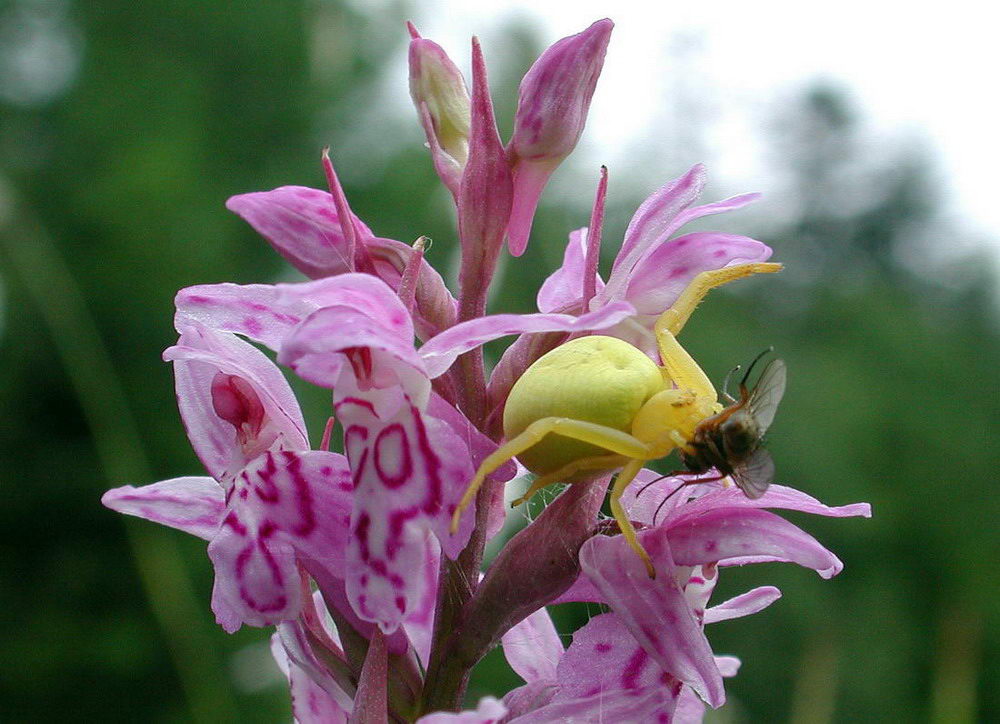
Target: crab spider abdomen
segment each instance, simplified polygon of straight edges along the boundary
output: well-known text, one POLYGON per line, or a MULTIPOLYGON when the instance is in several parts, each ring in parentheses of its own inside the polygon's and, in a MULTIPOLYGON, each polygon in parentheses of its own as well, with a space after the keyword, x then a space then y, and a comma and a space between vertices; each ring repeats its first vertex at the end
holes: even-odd
MULTIPOLYGON (((563 417, 595 423, 626 432, 632 429, 633 420, 646 401, 665 387, 660 369, 637 348, 621 340, 605 336, 587 336, 570 341, 539 358, 521 377, 511 389, 504 412, 504 435, 509 441, 525 430, 531 423, 546 417, 563 417)), ((531 471, 540 474, 552 472, 579 458, 608 454, 607 450, 553 433, 518 456, 519 460, 531 471)))

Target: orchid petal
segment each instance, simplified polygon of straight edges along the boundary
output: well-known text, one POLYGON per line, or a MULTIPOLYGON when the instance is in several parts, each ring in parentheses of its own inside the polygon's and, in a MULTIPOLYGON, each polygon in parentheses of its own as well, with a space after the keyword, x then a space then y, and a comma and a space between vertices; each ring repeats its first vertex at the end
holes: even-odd
POLYGON ((433 637, 433 631, 436 613, 441 549, 440 544, 435 536, 425 536, 424 549, 422 557, 423 565, 422 575, 427 582, 423 589, 423 596, 408 613, 402 624, 402 629, 395 634, 389 636, 390 651, 392 651, 393 636, 405 633, 425 670, 429 663, 433 637))
POLYGON ((866 502, 833 507, 824 504, 807 494, 792 488, 780 485, 771 485, 762 497, 754 499, 749 498, 734 486, 715 490, 678 509, 674 522, 681 523, 708 510, 721 507, 731 507, 751 509, 772 508, 791 510, 830 517, 871 517, 871 507, 866 502))
POLYGON ((704 635, 675 579, 674 563, 664 530, 652 529, 640 534, 641 543, 650 555, 659 574, 655 579, 650 579, 641 560, 622 537, 595 536, 584 544, 580 552, 581 567, 642 647, 667 672, 693 687, 703 699, 715 708, 725 701, 721 678, 704 635))
POLYGON ((534 218, 541 195, 551 176, 558 164, 559 160, 533 161, 529 159, 520 159, 514 168, 512 174, 512 201, 507 230, 508 238, 508 250, 513 257, 520 257, 527 247, 534 218))
POLYGON ((741 208, 755 202, 761 198, 761 193, 754 192, 737 195, 720 201, 688 208, 680 212, 674 220, 673 226, 675 230, 694 220, 710 215, 723 213, 741 208))
MULTIPOLYGON (((569 241, 566 247, 562 266, 547 278, 537 294, 537 304, 539 311, 545 313, 566 311, 580 304, 584 286, 583 282, 586 261, 588 230, 586 227, 570 232, 569 241)), ((604 287, 604 283, 595 272, 596 288, 599 293, 604 287)))
POLYGON ((406 338, 413 337, 412 321, 393 290, 383 281, 368 274, 351 273, 309 282, 270 285, 262 284, 240 285, 228 283, 192 286, 179 291, 175 299, 176 308, 175 325, 179 331, 195 321, 211 328, 241 334, 276 351, 280 351, 284 339, 303 319, 320 308, 338 306, 349 308, 377 320, 380 324, 406 338))
POLYGON ((682 177, 668 183, 645 200, 636 211, 627 227, 623 243, 614 263, 602 298, 610 300, 621 298, 635 267, 653 245, 665 239, 677 228, 675 222, 676 216, 693 203, 700 194, 705 182, 705 168, 698 163, 682 177))
POLYGON ((143 518, 209 540, 215 535, 224 516, 225 506, 223 490, 214 479, 206 477, 180 477, 137 488, 128 485, 107 491, 102 497, 102 504, 115 511, 143 518))
POLYGON ((769 560, 789 561, 816 570, 822 578, 830 578, 842 569, 841 561, 811 536, 787 521, 769 512, 750 508, 712 508, 694 517, 686 516, 681 522, 672 522, 669 527, 669 539, 674 561, 681 565, 695 565, 705 563, 721 562, 727 559, 764 556, 769 560))
POLYGON ((551 703, 558 691, 558 683, 554 680, 544 681, 540 680, 517 687, 505 694, 502 700, 508 711, 506 722, 521 722, 519 718, 551 703))
POLYGON ((234 631, 243 623, 259 626, 273 624, 296 616, 300 605, 299 575, 295 563, 295 553, 300 552, 311 564, 332 573, 343 571, 351 492, 349 472, 343 455, 319 451, 266 453, 260 456, 238 475, 228 496, 229 508, 219 531, 207 549, 217 571, 212 604, 219 623, 228 631, 234 631))
POLYGON ((425 538, 432 530, 441 542, 444 553, 453 558, 464 548, 474 525, 474 513, 470 510, 462 518, 457 534, 449 535, 450 518, 473 472, 467 448, 446 423, 424 414, 409 401, 401 405, 393 418, 381 419, 369 402, 357 396, 337 400, 337 414, 344 428, 345 445, 355 480, 354 508, 346 578, 348 595, 360 618, 377 623, 390 634, 423 599, 428 582, 423 572, 425 538))
POLYGON ((487 696, 481 699, 476 710, 460 712, 437 712, 426 715, 417 720, 416 724, 497 724, 507 713, 507 708, 496 698, 487 696))
POLYGON ((557 666, 564 653, 564 648, 547 610, 543 607, 527 617, 502 636, 501 641, 505 657, 513 670, 528 683, 536 681, 556 679, 557 666))
MULTIPOLYGON (((705 713, 705 705, 690 687, 684 687, 678 699, 671 724, 701 724, 705 713)), ((728 678, 735 676, 740 666, 739 659, 729 656, 716 656, 715 661, 723 677, 728 678)))
POLYGON ((582 32, 559 40, 543 52, 522 79, 510 148, 515 158, 532 160, 547 159, 561 160, 573 150, 583 131, 591 100, 601 71, 613 24, 608 18, 595 22, 582 32))
POLYGON ((633 638, 619 616, 612 614, 601 614, 593 618, 574 634, 572 643, 558 666, 559 690, 551 703, 516 719, 517 724, 565 721, 669 721, 682 684, 662 669, 633 638))
POLYGON ((291 697, 293 717, 295 724, 346 724, 352 703, 348 697, 348 705, 346 709, 322 687, 297 663, 291 659, 280 636, 277 632, 271 637, 270 650, 279 668, 288 680, 291 697))
POLYGON ((434 378, 444 373, 458 356, 491 340, 507 335, 544 332, 583 332, 599 330, 614 326, 635 312, 629 303, 621 302, 610 304, 596 311, 577 317, 565 314, 503 314, 484 317, 459 324, 433 338, 420 348, 419 353, 424 360, 429 378, 434 378))
POLYGON ((668 241, 653 248, 636 266, 630 276, 624 296, 635 306, 639 314, 658 315, 671 306, 694 278, 701 272, 722 268, 729 265, 764 261, 771 256, 772 250, 765 244, 743 236, 713 232, 694 232, 668 241))
POLYGON ((338 306, 323 308, 313 313, 286 338, 278 358, 281 363, 290 366, 302 378, 316 385, 333 388, 339 388, 343 370, 353 371, 357 386, 362 389, 373 387, 382 389, 400 386, 421 405, 425 404, 430 390, 430 381, 424 370, 424 365, 413 346, 412 329, 402 330, 385 326, 379 319, 352 308, 338 306), (365 350, 361 363, 348 365, 348 354, 365 350))
MULTIPOLYGON (((310 641, 311 632, 307 632, 305 625, 300 618, 293 621, 285 621, 277 625, 275 636, 272 640, 273 647, 275 637, 280 644, 288 663, 297 667, 340 708, 349 712, 352 707, 352 695, 339 684, 331 674, 328 666, 317 657, 310 641)), ((343 667, 341 671, 347 674, 347 663, 342 657, 342 651, 330 651, 330 656, 337 656, 339 662, 343 667)), ((336 643, 336 632, 324 629, 323 633, 336 643)), ((293 692, 293 708, 295 697, 293 692)))
POLYGON ((780 590, 772 586, 762 586, 741 594, 713 607, 708 608, 705 612, 704 624, 708 624, 748 616, 763 610, 781 597, 780 590))
MULTIPOLYGON (((283 186, 270 191, 249 193, 231 197, 226 203, 227 208, 240 216, 268 241, 287 261, 308 277, 316 279, 352 271, 353 264, 332 197, 328 192, 300 186, 283 186)), ((372 232, 362 221, 352 214, 354 224, 362 236, 372 237, 372 232)))
POLYGON ((164 359, 174 362, 174 369, 178 406, 193 448, 210 474, 220 481, 241 469, 250 457, 267 448, 279 437, 283 448, 306 449, 308 444, 304 421, 295 396, 281 372, 268 357, 256 348, 233 335, 198 326, 182 328, 178 344, 164 351, 164 359), (255 432, 257 440, 247 440, 248 448, 242 447, 232 420, 223 419, 214 404, 213 386, 219 373, 238 378, 249 387, 246 392, 255 396, 263 409, 263 425, 255 432))

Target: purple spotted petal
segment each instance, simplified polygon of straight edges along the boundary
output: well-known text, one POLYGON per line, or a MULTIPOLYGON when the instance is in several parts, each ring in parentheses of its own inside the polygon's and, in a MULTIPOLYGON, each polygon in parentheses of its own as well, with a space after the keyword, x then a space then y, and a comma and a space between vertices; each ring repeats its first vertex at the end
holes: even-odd
POLYGON ((764 261, 771 256, 772 250, 765 244, 743 236, 713 232, 695 232, 668 241, 657 246, 639 262, 630 277, 624 297, 635 306, 639 314, 658 315, 671 306, 680 294, 697 274, 735 264, 764 261))
POLYGON ((411 402, 401 405, 393 418, 379 418, 370 402, 360 397, 347 397, 337 402, 337 415, 344 428, 345 445, 354 475, 355 492, 350 544, 348 548, 347 593, 360 618, 376 623, 387 633, 394 631, 410 612, 419 607, 430 584, 423 572, 426 535, 436 534, 446 555, 456 557, 468 540, 475 517, 472 509, 463 516, 457 535, 449 535, 450 518, 473 472, 467 449, 448 424, 423 413, 411 402))
POLYGON ((228 283, 192 286, 179 291, 175 298, 175 325, 179 331, 186 325, 197 322, 211 328, 241 334, 276 351, 281 349, 284 338, 310 314, 321 308, 339 306, 346 307, 377 320, 380 324, 404 337, 413 337, 412 321, 393 290, 384 282, 371 275, 350 273, 310 282, 268 285, 264 284, 239 285, 228 283))
POLYGON ((493 697, 484 697, 479 703, 476 710, 455 713, 451 712, 437 712, 426 715, 417 720, 415 724, 496 724, 502 720, 507 713, 507 709, 500 701, 493 697))
POLYGON ((219 480, 228 479, 251 458, 276 444, 287 449, 305 449, 309 447, 304 422, 296 398, 281 372, 268 357, 256 348, 231 334, 220 332, 201 326, 184 327, 177 344, 164 352, 164 359, 174 362, 175 382, 179 409, 192 446, 209 473, 219 480), (245 435, 242 442, 232 419, 226 420, 219 414, 213 389, 219 374, 237 377, 248 395, 254 395, 264 412, 252 435, 245 435))
POLYGON ((557 666, 564 653, 564 648, 547 610, 543 607, 527 617, 504 634, 501 640, 505 657, 513 670, 527 682, 556 680, 557 666))
POLYGON ((102 497, 102 503, 107 507, 118 512, 136 516, 177 529, 209 541, 217 532, 225 511, 224 492, 214 479, 206 477, 182 477, 163 481, 142 487, 124 486, 107 491, 102 497))
POLYGON ((705 611, 704 623, 707 624, 751 615, 764 609, 781 597, 780 590, 772 586, 762 586, 751 590, 710 608, 705 611))
MULTIPOLYGON (((566 247, 562 266, 550 275, 543 284, 537 296, 537 307, 543 313, 566 311, 580 305, 583 292, 583 283, 587 242, 587 228, 581 228, 570 233, 569 242, 566 247)), ((603 281, 595 274, 597 292, 599 292, 605 287, 603 281)))
POLYGON ((309 567, 320 568, 330 574, 343 572, 351 498, 350 475, 343 455, 319 451, 265 453, 259 457, 237 476, 228 495, 228 510, 218 533, 209 545, 208 551, 217 571, 212 603, 218 622, 228 631, 234 631, 243 623, 258 626, 269 625, 293 618, 298 614, 301 593, 295 559, 296 552, 300 552, 309 567))
POLYGON ((501 314, 471 320, 457 325, 433 338, 420 348, 419 353, 425 363, 428 375, 433 378, 443 374, 460 354, 480 346, 486 342, 504 336, 515 334, 562 331, 567 332, 581 332, 601 330, 615 325, 634 313, 632 306, 624 301, 608 305, 596 311, 577 317, 565 314, 501 314))
POLYGON ((640 534, 642 543, 653 560, 658 573, 656 579, 650 579, 641 560, 620 536, 612 538, 596 536, 585 543, 580 552, 581 567, 644 650, 666 671, 691 686, 713 707, 721 705, 725 699, 721 678, 713 660, 710 647, 677 582, 671 550, 663 529, 651 529, 640 534))
POLYGON ((687 174, 663 186, 643 202, 635 213, 627 228, 622 246, 616 258, 602 298, 610 300, 621 298, 636 265, 656 243, 663 241, 676 229, 676 217, 697 199, 705 183, 705 168, 699 164, 693 167, 687 174))
POLYGON ((708 510, 695 516, 685 515, 683 519, 669 525, 669 539, 674 561, 681 565, 695 565, 704 563, 741 561, 772 560, 791 562, 814 569, 824 578, 830 578, 842 569, 842 564, 838 558, 809 535, 791 523, 769 512, 751 508, 735 508, 724 507, 708 510))
POLYGON ((280 636, 277 632, 271 638, 270 650, 279 668, 288 680, 291 698, 293 718, 296 724, 346 724, 353 703, 348 699, 346 708, 317 683, 311 675, 296 662, 291 659, 280 636))
POLYGON ((669 722, 682 684, 662 669, 634 639, 620 617, 612 613, 597 615, 574 634, 573 641, 558 665, 559 690, 551 703, 514 720, 519 724, 561 721, 602 722, 669 722))
MULTIPOLYGON (((315 279, 351 271, 352 263, 332 196, 327 192, 301 186, 283 186, 270 191, 249 193, 231 197, 226 204, 227 208, 240 216, 268 241, 287 261, 308 277, 315 279)), ((352 213, 355 226, 362 236, 373 236, 369 228, 352 213)))

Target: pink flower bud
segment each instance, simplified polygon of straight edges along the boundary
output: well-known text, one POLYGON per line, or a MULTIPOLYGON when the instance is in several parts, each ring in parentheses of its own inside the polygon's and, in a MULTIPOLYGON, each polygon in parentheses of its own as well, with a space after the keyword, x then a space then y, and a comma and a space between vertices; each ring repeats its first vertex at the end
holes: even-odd
POLYGON ((525 249, 539 198, 548 178, 561 161, 573 150, 584 128, 592 96, 601 71, 613 24, 611 20, 605 19, 596 22, 581 33, 560 40, 547 49, 532 66, 521 82, 514 131, 508 149, 513 165, 515 196, 508 231, 509 246, 512 254, 518 257, 525 249))
POLYGON ((431 151, 435 168, 443 183, 457 196, 461 175, 467 161, 470 129, 470 98, 462 74, 439 45, 418 35, 411 23, 410 30, 413 37, 409 46, 410 93, 425 131, 431 151))

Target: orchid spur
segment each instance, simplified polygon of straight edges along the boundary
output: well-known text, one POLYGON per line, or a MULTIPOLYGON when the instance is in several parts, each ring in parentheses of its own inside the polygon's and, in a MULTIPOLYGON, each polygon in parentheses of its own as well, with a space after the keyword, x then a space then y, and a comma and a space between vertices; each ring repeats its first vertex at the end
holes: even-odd
POLYGON ((707 605, 721 570, 730 565, 767 561, 792 561, 828 577, 840 571, 840 561, 808 534, 763 508, 784 508, 830 516, 869 515, 866 504, 830 508, 779 484, 753 500, 722 478, 656 477, 645 462, 690 445, 693 428, 720 409, 713 385, 676 337, 708 290, 746 276, 777 271, 768 246, 747 237, 703 231, 673 236, 689 220, 737 208, 757 198, 752 194, 696 206, 706 173, 699 165, 654 193, 636 210, 606 282, 597 274, 608 173, 603 169, 589 226, 571 234, 562 266, 541 285, 537 314, 487 314, 487 297, 504 244, 514 257, 524 252, 542 188, 581 135, 612 30, 611 20, 602 20, 546 49, 522 81, 512 136, 504 143, 496 125, 483 48, 473 39, 470 84, 442 48, 409 26, 410 91, 436 172, 454 201, 459 267, 455 294, 429 262, 420 228, 413 245, 379 236, 353 212, 327 152, 321 158, 328 191, 292 186, 234 196, 226 203, 309 280, 295 283, 199 284, 177 292, 174 325, 180 338, 163 355, 173 365, 180 413, 192 445, 208 474, 107 491, 105 505, 204 538, 216 573, 211 605, 222 628, 273 627, 272 654, 288 682, 294 719, 300 723, 418 721, 424 724, 577 721, 698 721, 704 708, 725 703, 724 677, 736 675, 739 661, 712 653, 703 625, 761 611, 781 594, 764 585, 716 606, 707 605), (485 545, 505 527, 504 486, 517 476, 528 483, 526 496, 550 483, 572 483, 527 525, 504 540, 492 564, 483 566, 485 545), (481 699, 474 710, 460 711, 471 671, 488 651, 500 645, 525 686, 481 699), (315 448, 282 367, 330 395, 331 411, 315 448), (566 649, 545 607, 572 600, 608 607, 573 633, 566 649), (483 344, 508 336, 516 338, 488 376, 483 344), (619 471, 611 493, 612 520, 600 515, 612 475, 619 471))

